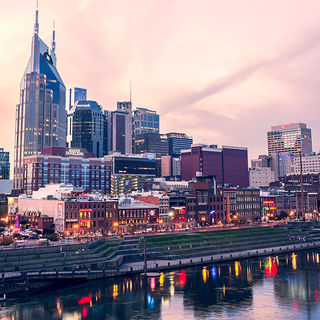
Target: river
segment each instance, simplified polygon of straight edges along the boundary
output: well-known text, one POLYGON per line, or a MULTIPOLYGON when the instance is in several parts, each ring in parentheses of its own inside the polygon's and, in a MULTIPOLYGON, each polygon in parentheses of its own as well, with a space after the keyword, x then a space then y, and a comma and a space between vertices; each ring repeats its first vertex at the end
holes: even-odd
POLYGON ((270 319, 274 320, 289 319, 320 319, 320 251, 315 250, 276 256, 264 257, 189 268, 163 273, 158 277, 145 280, 142 276, 122 277, 88 282, 67 288, 16 298, 10 298, 0 310, 0 320, 75 319, 175 319, 270 319))

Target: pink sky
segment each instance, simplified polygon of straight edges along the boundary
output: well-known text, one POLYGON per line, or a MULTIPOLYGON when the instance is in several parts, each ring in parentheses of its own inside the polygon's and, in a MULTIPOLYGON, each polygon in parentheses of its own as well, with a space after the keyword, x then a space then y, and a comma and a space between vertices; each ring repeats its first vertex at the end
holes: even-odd
MULTIPOLYGON (((67 88, 77 86, 88 88, 88 99, 95 100, 106 109, 113 110, 117 101, 129 99, 129 84, 131 79, 133 90, 133 105, 155 109, 160 115, 162 133, 171 131, 184 132, 193 137, 196 143, 243 146, 248 147, 250 159, 267 152, 266 143, 266 133, 272 125, 294 122, 305 122, 313 131, 313 150, 318 153, 320 144, 319 110, 320 100, 320 1, 303 1, 211 0, 205 1, 197 0, 113 0, 61 0, 49 1, 39 0, 40 36, 47 44, 51 43, 52 23, 56 21, 56 49, 59 72, 67 88)), ((13 152, 15 107, 18 102, 20 81, 29 57, 35 12, 35 0, 11 0, 1 2, 0 19, 0 110, 0 147, 13 152)))

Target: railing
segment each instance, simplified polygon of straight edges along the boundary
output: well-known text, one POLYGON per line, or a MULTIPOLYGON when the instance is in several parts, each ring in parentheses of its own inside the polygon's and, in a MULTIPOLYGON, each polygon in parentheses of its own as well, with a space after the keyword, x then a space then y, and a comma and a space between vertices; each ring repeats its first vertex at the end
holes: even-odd
MULTIPOLYGON (((147 266, 147 271, 163 271, 185 267, 210 263, 214 263, 231 260, 248 258, 256 256, 273 255, 279 253, 309 249, 320 246, 320 240, 319 242, 298 244, 293 245, 281 246, 265 249, 255 249, 229 253, 220 254, 198 257, 178 259, 171 261, 148 261, 147 266)), ((17 278, 26 277, 31 280, 43 279, 44 278, 48 279, 69 278, 99 278, 117 276, 137 273, 141 273, 145 270, 142 262, 140 265, 136 266, 119 267, 115 269, 109 270, 105 269, 95 270, 88 269, 84 270, 52 271, 42 271, 20 272, 16 272, 0 273, 0 278, 3 280, 7 280, 17 278)))

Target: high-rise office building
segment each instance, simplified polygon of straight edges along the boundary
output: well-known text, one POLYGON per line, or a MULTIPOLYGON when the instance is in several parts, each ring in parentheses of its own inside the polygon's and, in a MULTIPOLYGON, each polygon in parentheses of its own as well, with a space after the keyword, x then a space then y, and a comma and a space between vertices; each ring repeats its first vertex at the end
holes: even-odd
POLYGON ((301 151, 303 155, 312 153, 312 142, 311 129, 307 128, 306 124, 302 123, 293 123, 289 124, 276 126, 271 127, 271 131, 267 132, 268 142, 268 152, 269 156, 275 153, 286 153, 297 154, 301 151))
POLYGON ((63 82, 56 67, 55 44, 55 31, 53 31, 52 45, 51 49, 39 38, 38 10, 37 10, 31 49, 31 55, 21 81, 20 88, 20 101, 16 108, 15 133, 14 168, 14 188, 22 190, 23 184, 23 157, 41 154, 43 147, 48 146, 66 146, 66 117, 65 100, 66 90, 63 82))
POLYGON ((192 137, 188 137, 186 134, 182 133, 170 132, 172 133, 167 133, 168 140, 169 146, 169 154, 174 157, 179 157, 181 153, 181 149, 182 150, 190 149, 191 145, 192 145, 193 141, 192 137))
POLYGON ((133 131, 134 136, 146 133, 159 133, 159 129, 160 123, 159 116, 155 111, 144 108, 139 108, 139 107, 134 111, 133 112, 133 131))
POLYGON ((4 149, 2 148, 0 148, 0 178, 1 180, 5 179, 9 179, 10 175, 10 167, 9 156, 9 152, 4 151, 4 149))
POLYGON ((87 89, 83 88, 75 87, 72 90, 70 87, 69 98, 69 109, 73 105, 78 101, 83 101, 87 100, 87 89))
POLYGON ((132 154, 132 106, 131 101, 127 102, 117 102, 117 110, 112 112, 112 142, 113 146, 112 150, 115 152, 119 152, 122 154, 132 154))
POLYGON ((77 101, 73 107, 68 112, 67 123, 68 121, 67 140, 68 147, 73 148, 81 148, 85 149, 89 152, 95 153, 97 157, 101 157, 107 153, 107 144, 108 140, 107 135, 107 124, 106 119, 101 107, 97 103, 96 101, 77 101))
POLYGON ((146 133, 135 136, 134 152, 135 154, 148 153, 155 153, 157 157, 160 157, 168 154, 169 149, 168 144, 168 139, 166 135, 154 133, 146 133))
POLYGON ((112 154, 114 155, 105 156, 103 160, 109 160, 111 164, 111 172, 110 193, 113 195, 120 195, 129 193, 133 191, 142 190, 144 187, 145 182, 152 180, 156 177, 156 160, 154 154, 128 155, 122 155, 112 154))
POLYGON ((108 153, 112 151, 112 112, 107 110, 105 110, 103 111, 106 123, 104 135, 104 155, 110 154, 108 153))
POLYGON ((76 103, 78 101, 82 101, 87 100, 87 90, 83 88, 81 88, 75 87, 74 90, 74 103, 76 103))
POLYGON ((190 180, 199 176, 215 176, 217 183, 224 185, 224 184, 234 186, 246 187, 249 185, 248 166, 248 159, 247 148, 237 147, 221 146, 223 147, 218 149, 216 145, 210 146, 196 144, 191 146, 191 149, 181 151, 181 176, 182 180, 190 180))

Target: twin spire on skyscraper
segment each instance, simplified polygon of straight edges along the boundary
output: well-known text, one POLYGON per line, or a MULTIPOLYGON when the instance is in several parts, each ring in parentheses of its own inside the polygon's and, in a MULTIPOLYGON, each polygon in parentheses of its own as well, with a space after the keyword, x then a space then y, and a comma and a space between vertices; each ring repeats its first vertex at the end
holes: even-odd
MULTIPOLYGON (((34 28, 34 34, 32 44, 32 71, 35 72, 40 72, 40 67, 39 63, 40 63, 39 59, 40 53, 40 41, 41 41, 39 37, 39 23, 38 18, 39 14, 38 7, 38 0, 37 0, 36 9, 36 14, 34 28)), ((56 60, 55 49, 56 45, 55 38, 55 23, 54 21, 53 25, 52 44, 51 42, 50 56, 52 60, 53 65, 56 66, 56 60)))

